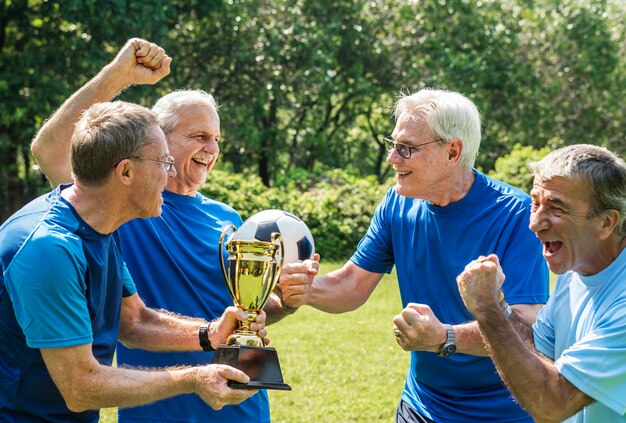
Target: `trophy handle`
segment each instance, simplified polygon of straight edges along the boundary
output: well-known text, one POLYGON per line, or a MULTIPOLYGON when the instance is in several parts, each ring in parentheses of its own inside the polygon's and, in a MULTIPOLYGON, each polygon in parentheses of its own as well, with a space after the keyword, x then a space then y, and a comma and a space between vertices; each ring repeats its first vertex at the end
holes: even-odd
POLYGON ((232 289, 229 277, 224 264, 223 251, 223 241, 225 236, 229 229, 233 231, 226 243, 228 245, 232 238, 236 232, 236 228, 233 224, 228 224, 224 229, 220 237, 219 244, 219 255, 221 268, 229 291, 234 299, 235 298, 235 294, 232 289))
POLYGON ((281 234, 277 232, 273 232, 271 235, 271 243, 276 244, 277 239, 280 246, 281 257, 280 264, 278 264, 278 268, 276 278, 276 283, 278 283, 284 262, 285 256, 284 243, 281 234))

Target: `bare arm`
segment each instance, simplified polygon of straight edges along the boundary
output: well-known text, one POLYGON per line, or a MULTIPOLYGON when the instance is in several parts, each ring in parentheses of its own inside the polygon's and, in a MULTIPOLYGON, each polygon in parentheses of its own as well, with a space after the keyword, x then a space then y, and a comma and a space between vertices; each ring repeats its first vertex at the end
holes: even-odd
POLYGON ((492 255, 481 261, 472 262, 457 279, 460 292, 467 307, 475 316, 501 377, 518 401, 532 416, 537 422, 559 422, 571 416, 593 401, 592 398, 580 391, 558 372, 552 361, 535 351, 532 346, 532 332, 512 323, 517 320, 507 319, 502 311, 497 305, 497 295, 502 279, 497 276, 501 270, 497 257, 492 255))
MULTIPOLYGON (((164 311, 147 308, 138 295, 138 293, 123 299, 120 322, 119 340, 128 347, 159 351, 186 351, 201 350, 199 343, 198 333, 201 325, 208 325, 210 343, 215 349, 220 343, 225 343, 226 339, 236 328, 239 320, 245 320, 248 315, 244 311, 235 307, 228 307, 221 317, 209 323, 203 319, 196 319, 164 311)), ((265 322, 265 313, 261 313, 251 325, 251 329, 258 332, 259 336, 264 337, 266 333, 264 328, 265 322)))
MULTIPOLYGON (((281 287, 284 300, 289 306, 298 306, 306 304, 323 311, 333 313, 340 313, 355 310, 367 301, 383 275, 366 271, 349 260, 343 267, 320 277, 315 277, 311 284, 307 285, 299 284, 292 284, 292 277, 281 278, 281 287)), ((308 275, 312 279, 314 275, 308 275)))
MULTIPOLYGON (((436 353, 440 352, 442 347, 447 339, 447 333, 444 323, 440 322, 428 305, 422 304, 410 303, 393 320, 395 330, 400 330, 400 336, 395 337, 400 347, 407 351, 428 351, 436 353)), ((489 356, 489 352, 485 343, 478 324, 475 320, 462 324, 454 325, 455 339, 458 353, 462 353, 479 356, 489 356)), ((513 318, 519 322, 521 328, 526 328, 534 322, 541 305, 531 304, 520 304, 512 306, 515 313, 513 318)))
POLYGON ((188 368, 155 370, 151 371, 115 368, 99 364, 92 354, 91 343, 74 347, 47 349, 41 349, 42 357, 51 376, 62 395, 69 409, 76 412, 107 407, 128 407, 145 404, 184 393, 195 393, 214 409, 219 409, 228 404, 235 404, 241 402, 258 391, 252 390, 235 390, 228 387, 226 382, 230 379, 245 383, 250 380, 243 372, 228 366, 216 365, 188 368))
POLYGON ((127 86, 133 84, 154 84, 169 73, 171 60, 161 48, 144 40, 135 38, 128 41, 112 62, 107 65, 94 77, 68 99, 61 106, 42 127, 31 144, 31 149, 39 165, 50 181, 53 186, 71 181, 70 145, 75 123, 79 120, 81 114, 93 104, 110 100, 127 86))

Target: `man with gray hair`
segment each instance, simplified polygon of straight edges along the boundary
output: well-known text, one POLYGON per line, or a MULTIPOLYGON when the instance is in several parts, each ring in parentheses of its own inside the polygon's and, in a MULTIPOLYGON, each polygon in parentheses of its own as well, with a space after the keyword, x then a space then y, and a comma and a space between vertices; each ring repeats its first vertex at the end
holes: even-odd
MULTIPOLYGON (((214 98, 203 90, 181 90, 165 95, 152 107, 160 120, 177 172, 168 182, 163 193, 163 215, 149 219, 137 219, 121 226, 119 232, 122 251, 129 270, 144 301, 149 307, 160 308, 185 315, 200 316, 209 320, 219 317, 222 309, 233 304, 219 265, 218 245, 222 229, 228 225, 240 226, 243 220, 232 207, 204 196, 198 191, 219 158, 220 120, 214 98)), ((170 59, 161 47, 142 39, 131 39, 123 46, 116 57, 67 101, 61 107, 40 130, 32 145, 32 151, 53 186, 70 179, 69 155, 65 154, 77 118, 82 110, 95 102, 110 99, 130 84, 154 84, 168 74, 145 66, 146 60, 169 66, 170 59)), ((147 406, 119 409, 119 421, 199 422, 204 421, 229 423, 233 421, 250 421, 265 423, 270 421, 268 394, 263 389, 258 394, 240 404, 214 410, 191 394, 156 402, 147 406)), ((216 344, 208 341, 206 326, 201 328, 198 337, 204 351, 163 353, 132 349, 120 343, 117 353, 117 364, 139 366, 197 365, 211 362, 216 344)), ((273 295, 265 309, 273 322, 293 311, 284 309, 278 298, 273 295)), ((296 271, 303 264, 295 264, 296 271)))
POLYGON ((626 422, 626 164, 623 159, 604 148, 591 145, 572 145, 552 152, 534 166, 530 227, 543 244, 543 255, 550 269, 558 275, 555 290, 532 327, 515 316, 507 316, 497 304, 497 294, 507 271, 502 268, 496 255, 481 257, 469 264, 464 272, 458 276, 458 287, 465 303, 478 322, 500 374, 517 400, 539 422, 626 422))
MULTIPOLYGON (((0 394, 1 421, 98 422, 100 408, 136 406, 177 395, 190 394, 218 409, 226 405, 238 403, 253 395, 253 391, 231 389, 226 385, 229 380, 245 382, 250 379, 242 372, 229 366, 209 365, 142 370, 111 367, 118 339, 137 348, 186 351, 202 350, 197 341, 198 329, 209 322, 198 318, 188 318, 147 308, 140 298, 121 255, 117 229, 131 219, 156 217, 161 214, 163 188, 176 172, 156 115, 144 107, 119 101, 111 103, 98 103, 87 109, 76 125, 71 145, 73 183, 62 185, 28 204, 9 218, 0 228, 0 394)), ((209 337, 213 345, 218 345, 247 313, 230 306, 221 318, 211 325, 209 337)))
MULTIPOLYGON (((377 208, 368 230, 351 259, 343 268, 314 279, 312 285, 290 276, 281 279, 282 299, 290 306, 310 305, 321 310, 338 313, 356 309, 367 300, 384 274, 390 272, 395 264, 404 309, 394 319, 394 332, 399 345, 411 353, 411 362, 401 400, 396 413, 396 422, 531 422, 531 418, 514 402, 496 372, 486 350, 476 322, 471 322, 471 313, 464 307, 454 279, 469 260, 479 254, 495 253, 503 257, 503 265, 510 275, 503 288, 511 308, 531 325, 548 294, 548 272, 542 260, 540 244, 527 227, 530 210, 530 197, 519 190, 490 178, 473 168, 481 138, 479 113, 475 105, 460 93, 426 89, 400 99, 395 107, 396 125, 388 144, 387 161, 396 171, 396 183, 377 208)), ((312 267, 308 275, 312 278, 318 270, 312 267)))

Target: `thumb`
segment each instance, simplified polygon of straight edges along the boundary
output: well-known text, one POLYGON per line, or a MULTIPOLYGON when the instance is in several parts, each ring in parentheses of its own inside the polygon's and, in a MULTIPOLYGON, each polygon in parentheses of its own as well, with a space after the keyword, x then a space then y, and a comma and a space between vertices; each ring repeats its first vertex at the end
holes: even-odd
POLYGON ((224 379, 231 380, 241 383, 247 383, 251 380, 248 375, 242 371, 233 367, 224 365, 221 369, 220 374, 224 379))

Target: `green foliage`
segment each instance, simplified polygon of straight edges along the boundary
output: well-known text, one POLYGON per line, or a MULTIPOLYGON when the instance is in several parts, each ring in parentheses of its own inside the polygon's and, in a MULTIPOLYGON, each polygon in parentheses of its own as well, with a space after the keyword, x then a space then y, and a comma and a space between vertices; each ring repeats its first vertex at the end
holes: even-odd
POLYGON ((381 182, 388 176, 383 139, 395 126, 390 113, 398 92, 413 92, 426 86, 461 91, 477 103, 484 119, 482 151, 476 165, 489 172, 498 158, 510 153, 513 145, 551 148, 582 142, 604 145, 622 154, 626 151, 623 123, 626 119, 626 105, 622 98, 626 88, 626 10, 623 0, 527 0, 358 0, 347 2, 333 0, 187 1, 179 0, 151 1, 40 0, 15 2, 0 1, 0 50, 0 210, 4 219, 45 184, 34 168, 28 145, 39 126, 67 97, 107 62, 128 37, 139 36, 160 43, 173 58, 172 73, 156 86, 133 87, 120 95, 124 99, 150 105, 162 94, 177 88, 200 88, 212 92, 219 100, 223 139, 221 161, 237 173, 258 175, 265 186, 279 187, 283 177, 299 168, 316 175, 318 169, 346 169, 360 176, 374 175, 381 182))
POLYGON ((502 181, 519 188, 529 193, 532 188, 533 182, 533 177, 530 169, 529 164, 540 160, 552 150, 548 146, 537 150, 530 146, 523 146, 516 143, 510 153, 496 160, 494 169, 488 173, 489 176, 502 181))
MULTIPOLYGON (((382 198, 388 187, 379 183, 374 176, 363 178, 352 176, 341 170, 330 170, 303 183, 302 179, 294 180, 284 176, 285 186, 266 188, 257 176, 229 173, 213 169, 207 182, 200 191, 209 197, 230 205, 238 211, 244 220, 257 212, 272 208, 282 209, 297 214, 309 227, 316 242, 316 249, 323 257, 335 260, 349 258, 355 250, 358 242, 365 233, 377 204, 382 198)), ((307 171, 297 172, 300 177, 307 171)))

